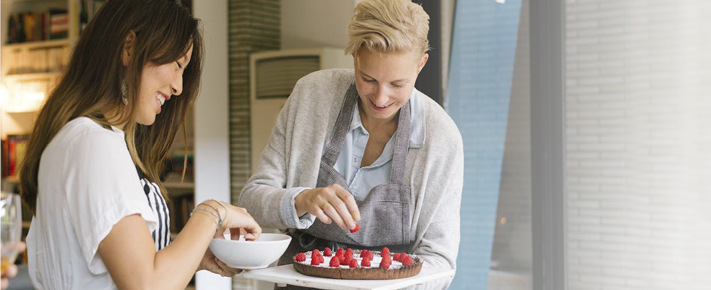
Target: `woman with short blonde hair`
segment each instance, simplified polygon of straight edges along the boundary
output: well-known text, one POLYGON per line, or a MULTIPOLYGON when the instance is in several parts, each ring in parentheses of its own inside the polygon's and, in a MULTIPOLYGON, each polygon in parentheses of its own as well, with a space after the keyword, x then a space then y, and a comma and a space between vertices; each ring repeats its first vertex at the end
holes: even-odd
MULTIPOLYGON (((386 245, 394 253, 404 252, 422 257, 430 266, 445 269, 455 269, 460 237, 460 210, 463 176, 463 150, 462 139, 457 127, 441 106, 413 87, 428 58, 428 16, 420 6, 408 0, 367 0, 358 4, 348 27, 349 42, 346 52, 354 57, 354 69, 337 69, 317 71, 300 79, 279 115, 267 146, 263 151, 259 167, 242 191, 239 204, 248 209, 259 223, 270 228, 286 229, 295 238, 280 260, 280 264, 289 264, 296 253, 329 247, 334 251, 341 248, 380 250, 386 245)), ((446 289, 452 279, 443 279, 418 286, 427 289, 446 289)))
POLYGON ((363 2, 356 6, 355 11, 348 26, 348 32, 349 42, 345 51, 348 54, 356 54, 359 49, 364 47, 372 51, 385 52, 395 52, 409 50, 422 53, 418 56, 424 55, 430 49, 427 37, 429 29, 429 17, 421 6, 408 0, 396 0, 392 1, 369 1, 363 2))

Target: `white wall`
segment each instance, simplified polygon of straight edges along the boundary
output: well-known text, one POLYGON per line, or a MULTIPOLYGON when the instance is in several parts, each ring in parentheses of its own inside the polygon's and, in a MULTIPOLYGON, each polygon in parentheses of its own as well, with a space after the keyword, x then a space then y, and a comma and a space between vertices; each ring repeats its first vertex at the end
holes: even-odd
MULTIPOLYGON (((195 198, 196 204, 208 199, 230 202, 230 197, 228 117, 228 43, 227 0, 212 0, 208 1, 194 1, 193 8, 195 17, 202 20, 204 32, 205 50, 205 55, 200 94, 195 105, 195 198)), ((231 289, 231 278, 224 278, 206 271, 201 271, 196 274, 196 286, 197 290, 208 289, 231 289)))
POLYGON ((281 5, 281 49, 300 48, 330 47, 345 48, 348 42, 347 31, 347 26, 352 14, 356 1, 348 0, 282 0, 281 5))
POLYGON ((671 1, 655 0, 606 1, 602 0, 575 1, 568 0, 566 4, 566 90, 568 221, 568 280, 570 289, 709 289, 711 285, 711 194, 711 113, 711 82, 711 39, 709 35, 711 4, 706 0, 671 1))

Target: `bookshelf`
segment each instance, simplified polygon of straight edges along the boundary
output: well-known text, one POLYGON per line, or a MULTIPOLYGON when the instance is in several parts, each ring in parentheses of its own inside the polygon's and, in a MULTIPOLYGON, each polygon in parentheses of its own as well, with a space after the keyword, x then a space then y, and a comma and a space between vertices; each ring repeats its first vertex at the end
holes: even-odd
POLYGON ((70 52, 79 35, 82 22, 79 18, 82 8, 87 9, 81 3, 88 0, 2 0, 0 10, 1 29, 0 34, 0 138, 3 142, 3 149, 0 158, 2 162, 2 180, 0 187, 3 191, 14 191, 18 181, 15 170, 9 171, 10 161, 19 163, 23 156, 22 150, 8 150, 12 145, 20 148, 25 145, 24 136, 30 134, 38 111, 49 92, 54 88, 68 62, 70 52))
MULTIPOLYGON (((1 0, 0 5, 0 73, 0 139, 2 139, 2 150, 0 156, 2 167, 2 179, 0 183, 0 190, 17 193, 18 180, 16 170, 23 156, 28 136, 31 132, 37 113, 43 102, 45 97, 56 84, 67 63, 73 45, 78 37, 80 22, 78 17, 82 0, 1 0)), ((28 209, 23 207, 23 237, 29 229, 31 216, 28 209)), ((21 255, 21 261, 26 264, 26 255, 21 255)))
MULTIPOLYGON (((37 114, 46 97, 56 85, 68 63, 71 52, 84 26, 105 0, 1 0, 0 15, 0 105, 0 137, 3 141, 3 145, 20 140, 31 133, 37 114), (23 32, 25 36, 18 36, 17 24, 21 15, 23 19, 21 23, 33 28, 23 32)), ((181 222, 187 217, 194 204, 194 176, 192 168, 194 122, 191 112, 186 118, 187 139, 183 137, 182 129, 177 135, 169 156, 173 166, 171 171, 166 175, 165 186, 168 191, 171 208, 171 217, 175 223, 171 230, 176 233, 182 226, 181 222), (186 151, 189 161, 184 180, 181 180, 182 164, 186 151)), ((0 153, 3 169, 0 190, 14 192, 19 181, 14 171, 9 173, 5 167, 11 158, 20 159, 6 148, 0 153)), ((29 219, 22 223, 26 231, 29 227, 29 219)), ((183 1, 185 5, 190 5, 191 1, 183 1)))
POLYGON ((193 113, 191 109, 186 117, 186 133, 184 136, 182 128, 179 129, 169 153, 168 159, 169 165, 163 184, 168 192, 171 224, 171 233, 175 236, 179 232, 187 221, 190 213, 195 206, 195 185, 193 155, 194 157, 194 130, 193 113), (186 157, 188 160, 184 178, 182 175, 186 157))

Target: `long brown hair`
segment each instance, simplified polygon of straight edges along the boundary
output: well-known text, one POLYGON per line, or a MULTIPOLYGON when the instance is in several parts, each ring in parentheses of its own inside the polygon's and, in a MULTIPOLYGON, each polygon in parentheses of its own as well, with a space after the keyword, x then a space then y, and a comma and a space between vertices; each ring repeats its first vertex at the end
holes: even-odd
POLYGON ((172 144, 179 126, 184 126, 185 116, 198 94, 202 65, 203 45, 199 20, 194 18, 188 9, 177 1, 163 0, 108 0, 87 25, 76 45, 66 71, 56 88, 48 97, 37 118, 20 171, 20 192, 23 199, 34 213, 38 192, 38 172, 42 153, 49 143, 65 124, 78 117, 85 116, 104 126, 126 124, 124 128, 127 146, 135 164, 149 180, 158 183, 165 196, 166 192, 158 177, 164 169, 163 162, 172 144), (189 49, 191 44, 193 48, 190 62, 183 71, 183 89, 181 95, 173 98, 164 104, 153 125, 145 126, 133 122, 143 68, 149 64, 160 65, 179 60, 189 49), (133 43, 128 66, 124 66, 121 58, 127 36, 133 32, 136 36, 133 43), (127 104, 122 101, 121 85, 124 80, 128 87, 127 104), (108 121, 103 115, 110 112, 118 113, 116 120, 108 121))

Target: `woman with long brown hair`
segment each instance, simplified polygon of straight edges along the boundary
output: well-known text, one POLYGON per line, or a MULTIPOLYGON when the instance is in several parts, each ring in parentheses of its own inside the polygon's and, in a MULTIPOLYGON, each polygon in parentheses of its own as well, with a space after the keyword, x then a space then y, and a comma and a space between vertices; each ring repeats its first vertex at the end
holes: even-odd
POLYGON ((170 244, 168 212, 159 175, 164 170, 162 163, 188 110, 197 96, 202 66, 203 45, 199 23, 180 2, 165 0, 111 0, 106 2, 82 33, 65 74, 39 113, 20 174, 22 197, 34 214, 27 239, 30 275, 33 283, 38 289, 184 289, 196 270, 205 269, 229 277, 239 272, 216 259, 208 249, 210 240, 226 229, 247 231, 246 239, 254 240, 262 230, 244 209, 212 200, 199 204, 180 234, 170 244))

